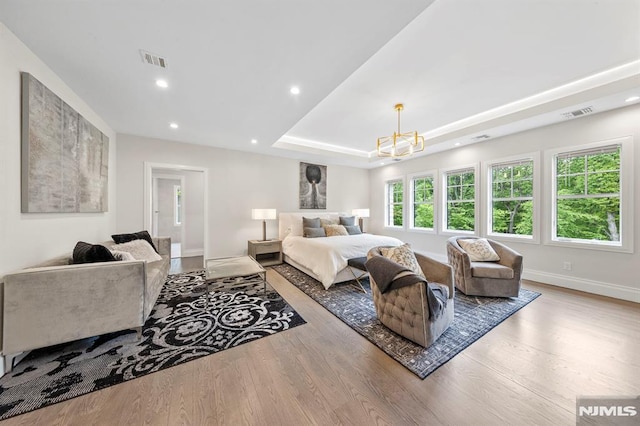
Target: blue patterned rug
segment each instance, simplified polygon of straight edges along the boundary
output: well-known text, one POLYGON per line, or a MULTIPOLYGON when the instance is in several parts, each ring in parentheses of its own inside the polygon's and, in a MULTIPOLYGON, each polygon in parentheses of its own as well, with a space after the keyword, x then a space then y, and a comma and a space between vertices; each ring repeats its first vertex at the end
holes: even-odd
POLYGON ((450 326, 433 345, 426 349, 408 340, 388 329, 378 321, 373 303, 368 279, 361 280, 367 291, 367 295, 348 283, 335 284, 327 290, 318 281, 288 264, 272 267, 290 282, 360 334, 419 377, 423 379, 492 329, 539 296, 537 292, 521 289, 518 298, 499 298, 467 296, 456 290, 454 302, 454 320, 450 326))
POLYGON ((203 271, 169 276, 143 329, 142 339, 139 343, 133 330, 109 334, 36 350, 15 366, 12 372, 0 378, 0 420, 63 401, 174 366, 292 328, 306 323, 277 292, 267 285, 267 293, 263 293, 263 283, 257 276, 244 279, 230 279, 216 285, 209 294, 208 309, 206 305, 203 271))

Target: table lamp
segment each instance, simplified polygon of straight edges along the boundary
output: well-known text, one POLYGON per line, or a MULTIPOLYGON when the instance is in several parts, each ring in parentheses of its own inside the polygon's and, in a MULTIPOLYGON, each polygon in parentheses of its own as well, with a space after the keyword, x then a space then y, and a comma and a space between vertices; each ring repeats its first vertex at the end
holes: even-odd
POLYGON ((276 213, 276 209, 252 209, 252 219, 257 220, 263 220, 263 237, 262 241, 266 241, 266 220, 273 220, 277 218, 276 213))
POLYGON ((370 213, 369 209, 354 209, 353 208, 352 213, 354 216, 358 216, 359 220, 359 225, 362 232, 364 232, 363 225, 363 218, 368 218, 370 217, 370 213))

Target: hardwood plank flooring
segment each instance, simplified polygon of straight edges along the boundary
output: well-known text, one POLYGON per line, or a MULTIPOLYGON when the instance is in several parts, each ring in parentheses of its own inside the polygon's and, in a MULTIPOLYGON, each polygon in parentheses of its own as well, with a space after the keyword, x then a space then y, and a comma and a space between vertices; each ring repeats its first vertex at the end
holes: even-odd
MULTIPOLYGON (((268 281, 306 320, 307 324, 254 342, 1 422, 0 426, 19 425, 313 425, 574 425, 576 395, 640 395, 640 309, 636 304, 525 281, 525 287, 543 293, 538 299, 512 316, 422 381, 274 272, 268 271, 268 281)), ((201 269, 201 259, 190 266, 201 269)))

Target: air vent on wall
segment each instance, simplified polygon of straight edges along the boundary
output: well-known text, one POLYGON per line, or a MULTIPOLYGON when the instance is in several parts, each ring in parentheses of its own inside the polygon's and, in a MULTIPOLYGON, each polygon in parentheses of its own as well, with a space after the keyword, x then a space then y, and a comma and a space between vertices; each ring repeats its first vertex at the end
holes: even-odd
POLYGON ((593 112, 593 107, 589 106, 591 107, 588 107, 573 111, 564 113, 562 115, 563 117, 568 119, 582 116, 593 112))
POLYGON ((472 138, 472 140, 477 141, 484 140, 490 138, 490 136, 486 134, 484 134, 482 135, 476 136, 472 138))
POLYGON ((157 66, 163 68, 167 68, 168 64, 166 59, 156 54, 142 50, 140 50, 141 55, 143 62, 150 65, 157 66))

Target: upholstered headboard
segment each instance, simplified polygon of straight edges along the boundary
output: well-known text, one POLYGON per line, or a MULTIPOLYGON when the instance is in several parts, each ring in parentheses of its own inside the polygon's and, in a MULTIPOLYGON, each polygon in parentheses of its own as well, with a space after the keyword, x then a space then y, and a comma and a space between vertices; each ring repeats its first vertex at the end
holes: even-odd
POLYGON ((302 217, 312 218, 319 217, 325 219, 332 219, 337 221, 339 216, 346 215, 345 213, 329 212, 308 211, 304 212, 287 212, 279 213, 279 239, 283 240, 285 238, 290 235, 302 236, 303 234, 302 217))

